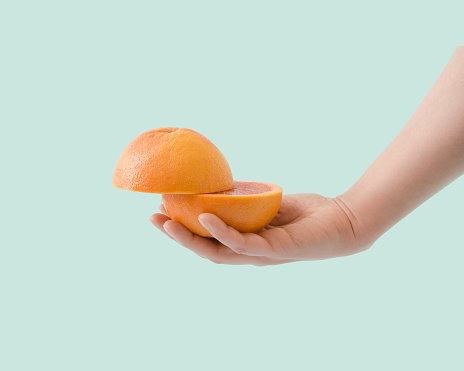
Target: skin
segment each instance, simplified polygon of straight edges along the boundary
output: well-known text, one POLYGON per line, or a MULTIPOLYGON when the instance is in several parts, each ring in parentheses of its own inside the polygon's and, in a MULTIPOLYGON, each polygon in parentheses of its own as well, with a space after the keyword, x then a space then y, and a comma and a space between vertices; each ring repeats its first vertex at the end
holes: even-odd
POLYGON ((302 194, 284 195, 280 210, 272 222, 257 234, 239 232, 224 223, 213 214, 201 214, 199 220, 215 238, 209 239, 194 235, 180 223, 170 220, 163 206, 159 206, 161 213, 152 215, 150 219, 153 224, 171 238, 200 256, 219 264, 250 264, 258 266, 273 265, 299 261, 324 259, 349 255, 366 250, 390 228, 424 202, 464 173, 464 47, 458 47, 440 76, 417 110, 399 134, 348 191, 334 198, 329 198, 314 194, 302 194))

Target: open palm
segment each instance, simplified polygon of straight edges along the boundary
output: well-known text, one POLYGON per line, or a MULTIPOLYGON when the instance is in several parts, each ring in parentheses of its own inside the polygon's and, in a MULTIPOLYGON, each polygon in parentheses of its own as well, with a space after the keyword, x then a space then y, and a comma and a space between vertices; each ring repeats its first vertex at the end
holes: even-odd
POLYGON ((154 214, 150 219, 155 226, 183 246, 191 250, 200 256, 220 264, 250 264, 258 266, 273 265, 297 261, 323 259, 348 255, 364 250, 368 247, 361 243, 357 230, 356 221, 340 198, 328 198, 315 194, 294 194, 283 196, 281 207, 273 220, 264 229, 257 233, 241 233, 226 224, 213 214, 201 214, 199 220, 214 237, 214 239, 201 237, 192 233, 181 224, 170 219, 167 215, 163 205, 159 206, 162 214, 154 214))

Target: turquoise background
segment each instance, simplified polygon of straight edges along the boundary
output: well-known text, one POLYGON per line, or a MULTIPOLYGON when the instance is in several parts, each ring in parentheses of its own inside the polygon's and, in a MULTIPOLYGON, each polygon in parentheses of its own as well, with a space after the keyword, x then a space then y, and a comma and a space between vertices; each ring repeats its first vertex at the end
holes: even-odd
POLYGON ((13 1, 0 4, 0 111, 1 133, 0 370, 417 370, 463 370, 463 329, 463 178, 459 179, 388 232, 367 252, 346 258, 262 268, 216 265, 200 258, 163 236, 148 220, 160 202, 160 196, 117 190, 111 186, 112 171, 125 146, 140 133, 160 126, 178 126, 196 129, 214 142, 229 160, 235 179, 265 181, 281 185, 286 193, 313 192, 333 197, 349 188, 403 127, 439 75, 464 34, 462 1, 440 1, 433 5, 419 1, 334 1, 320 2, 298 1, 13 1))

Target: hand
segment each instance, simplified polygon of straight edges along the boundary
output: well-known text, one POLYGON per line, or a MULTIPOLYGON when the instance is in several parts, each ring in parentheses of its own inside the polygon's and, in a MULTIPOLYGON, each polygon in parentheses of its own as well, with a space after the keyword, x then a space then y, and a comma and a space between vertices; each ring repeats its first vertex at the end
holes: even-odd
POLYGON ((213 239, 201 237, 192 233, 180 223, 171 220, 167 215, 163 205, 159 206, 162 214, 153 214, 150 219, 154 225, 178 243, 194 252, 198 255, 219 264, 231 264, 235 265, 248 264, 259 266, 280 264, 298 261, 323 259, 353 254, 367 249, 371 244, 362 243, 357 228, 355 218, 340 198, 328 198, 314 194, 283 195, 281 207, 278 213, 268 226, 258 233, 241 233, 226 224, 213 214, 201 214, 199 218, 202 223, 215 238, 213 239))

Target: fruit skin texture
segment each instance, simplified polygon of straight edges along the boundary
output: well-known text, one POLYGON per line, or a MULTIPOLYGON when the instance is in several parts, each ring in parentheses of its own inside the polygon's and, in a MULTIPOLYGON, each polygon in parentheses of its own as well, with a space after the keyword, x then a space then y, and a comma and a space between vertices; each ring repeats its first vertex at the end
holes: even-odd
POLYGON ((227 225, 231 226, 241 232, 257 232, 269 223, 275 216, 279 210, 282 198, 282 188, 276 185, 267 183, 247 182, 236 181, 234 189, 226 192, 231 193, 241 193, 233 191, 243 185, 249 188, 253 188, 254 184, 267 186, 269 190, 262 193, 248 194, 227 194, 223 193, 207 194, 171 194, 162 196, 162 201, 170 218, 181 223, 192 232, 203 237, 213 237, 199 222, 198 217, 201 213, 210 213, 214 214, 223 220, 227 225))
POLYGON ((208 193, 226 190, 233 188, 233 178, 228 162, 216 146, 205 137, 191 129, 170 127, 151 130, 138 136, 126 147, 119 160, 114 171, 112 184, 117 188, 148 193, 177 194, 208 193))

